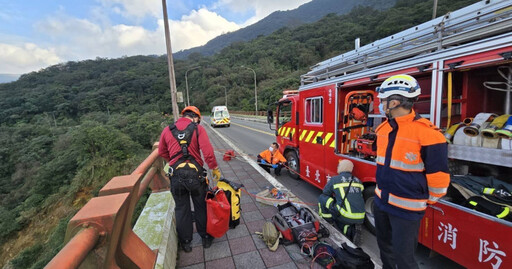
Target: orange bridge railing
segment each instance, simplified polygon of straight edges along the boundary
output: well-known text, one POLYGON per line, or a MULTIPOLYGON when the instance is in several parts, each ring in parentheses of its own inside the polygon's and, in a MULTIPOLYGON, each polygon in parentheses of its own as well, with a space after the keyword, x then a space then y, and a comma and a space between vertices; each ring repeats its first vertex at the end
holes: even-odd
POLYGON ((154 193, 170 189, 168 179, 163 175, 162 168, 163 161, 158 155, 157 145, 155 143, 153 152, 129 175, 113 177, 100 191, 97 197, 91 199, 68 223, 65 239, 66 244, 60 252, 44 268, 153 268, 156 261, 157 252, 149 248, 133 231, 131 227, 131 222, 136 205, 145 191, 149 186, 154 193))

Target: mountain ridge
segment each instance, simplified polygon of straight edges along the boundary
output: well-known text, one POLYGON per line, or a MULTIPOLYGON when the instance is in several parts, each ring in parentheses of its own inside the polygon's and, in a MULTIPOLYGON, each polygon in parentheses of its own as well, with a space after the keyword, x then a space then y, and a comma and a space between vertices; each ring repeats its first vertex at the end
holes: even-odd
POLYGON ((214 54, 233 43, 238 42, 249 41, 261 35, 268 35, 282 28, 294 28, 304 24, 315 22, 319 20, 331 12, 340 15, 350 12, 354 7, 361 6, 370 6, 376 9, 386 9, 391 7, 395 4, 396 0, 314 0, 304 4, 295 9, 286 11, 276 11, 259 21, 253 24, 239 30, 221 35, 210 40, 205 45, 180 51, 173 54, 174 58, 179 59, 186 59, 190 54, 197 53, 207 56, 214 54))

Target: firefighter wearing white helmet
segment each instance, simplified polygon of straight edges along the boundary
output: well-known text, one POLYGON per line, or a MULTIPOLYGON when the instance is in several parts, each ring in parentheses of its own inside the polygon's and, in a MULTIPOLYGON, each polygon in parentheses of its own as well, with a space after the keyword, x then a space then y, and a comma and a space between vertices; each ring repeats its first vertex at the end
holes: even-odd
POLYGON ((379 109, 388 119, 376 128, 377 138, 375 142, 377 155, 376 159, 377 167, 374 212, 377 240, 384 268, 419 268, 413 255, 417 242, 420 223, 428 204, 433 204, 446 193, 449 182, 447 151, 446 141, 442 133, 428 120, 420 117, 413 109, 413 104, 421 93, 421 89, 416 79, 408 75, 396 75, 385 80, 377 90, 380 101, 379 109))
POLYGON ((381 114, 388 117, 392 117, 391 111, 399 106, 390 106, 390 101, 394 100, 400 103, 400 106, 405 108, 406 109, 411 109, 413 104, 421 93, 421 89, 416 79, 411 76, 407 75, 396 75, 390 77, 383 82, 380 87, 377 87, 378 98, 380 99, 379 110, 381 114), (386 108, 384 108, 384 104, 387 104, 386 108))

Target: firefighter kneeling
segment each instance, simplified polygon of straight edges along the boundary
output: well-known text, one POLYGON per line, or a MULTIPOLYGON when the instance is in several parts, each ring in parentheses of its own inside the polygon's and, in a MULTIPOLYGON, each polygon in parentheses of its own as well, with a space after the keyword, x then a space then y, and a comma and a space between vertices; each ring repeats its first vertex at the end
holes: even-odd
POLYGON ((287 161, 281 153, 280 153, 278 144, 274 142, 270 146, 267 150, 262 151, 257 157, 257 161, 260 167, 261 167, 270 173, 270 168, 274 168, 274 172, 276 176, 280 176, 280 173, 283 166, 287 164, 287 161))
POLYGON ((338 165, 337 171, 339 175, 332 177, 325 186, 322 193, 319 197, 319 214, 330 223, 336 225, 350 240, 354 240, 356 233, 356 227, 364 222, 365 212, 365 205, 363 195, 364 187, 360 180, 352 175, 353 163, 348 160, 341 160, 338 165))

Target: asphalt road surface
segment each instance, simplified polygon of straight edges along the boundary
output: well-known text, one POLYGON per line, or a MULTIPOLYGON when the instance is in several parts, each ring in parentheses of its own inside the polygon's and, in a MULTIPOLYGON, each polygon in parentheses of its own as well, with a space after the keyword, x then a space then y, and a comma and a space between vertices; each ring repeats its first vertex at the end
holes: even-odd
MULTIPOLYGON (((269 147, 272 142, 275 142, 275 135, 273 130, 270 130, 268 124, 263 123, 231 118, 231 127, 217 127, 216 130, 229 139, 241 149, 246 154, 254 159, 261 152, 269 147)), ((287 170, 283 169, 280 177, 274 177, 304 202, 316 204, 317 198, 320 194, 321 190, 304 181, 291 178, 287 170)), ((420 268, 465 268, 438 254, 433 253, 427 248, 420 245, 417 251, 417 257, 420 268)), ((373 257, 379 257, 379 253, 375 236, 365 229, 363 231, 361 247, 373 257)), ((210 122, 209 118, 205 117, 205 121, 208 125, 210 122)), ((318 207, 310 206, 316 211, 318 211, 318 207)), ((226 149, 217 149, 222 151, 226 149)))

